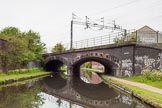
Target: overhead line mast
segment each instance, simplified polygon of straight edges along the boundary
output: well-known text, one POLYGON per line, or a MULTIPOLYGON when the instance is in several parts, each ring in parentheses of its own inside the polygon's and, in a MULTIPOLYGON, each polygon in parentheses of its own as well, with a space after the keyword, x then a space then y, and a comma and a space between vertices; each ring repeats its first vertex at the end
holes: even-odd
POLYGON ((79 21, 75 21, 75 19, 80 19, 78 20, 82 19, 80 18, 76 15, 73 13, 72 13, 71 27, 71 31, 70 35, 71 33, 70 44, 70 48, 72 51, 73 47, 73 26, 74 24, 81 25, 85 26, 86 28, 84 29, 87 29, 91 27, 96 27, 100 29, 98 30, 109 29, 114 30, 118 30, 122 32, 124 32, 124 36, 128 35, 127 34, 127 30, 126 29, 122 29, 121 26, 115 24, 115 19, 113 22, 113 26, 109 26, 105 25, 104 17, 99 19, 101 20, 99 21, 103 24, 93 23, 91 23, 90 20, 91 19, 86 16, 85 17, 85 22, 79 21))

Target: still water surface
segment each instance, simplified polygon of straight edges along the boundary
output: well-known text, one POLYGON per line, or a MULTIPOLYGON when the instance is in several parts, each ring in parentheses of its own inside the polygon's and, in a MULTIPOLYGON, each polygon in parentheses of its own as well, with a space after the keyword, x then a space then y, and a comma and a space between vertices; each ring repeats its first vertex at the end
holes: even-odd
POLYGON ((15 84, 7 87, 0 87, 0 108, 149 108, 149 107, 126 95, 121 93, 118 91, 110 87, 102 82, 98 84, 85 83, 85 82, 80 79, 76 78, 70 79, 72 78, 66 78, 59 74, 57 74, 50 77, 47 77, 42 79, 24 82, 19 84, 15 84))

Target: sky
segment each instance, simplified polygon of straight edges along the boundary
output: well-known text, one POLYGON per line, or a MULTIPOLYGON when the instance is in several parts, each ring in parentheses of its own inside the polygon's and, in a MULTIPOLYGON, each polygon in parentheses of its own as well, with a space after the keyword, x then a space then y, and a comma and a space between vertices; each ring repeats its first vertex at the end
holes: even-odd
MULTIPOLYGON (((87 17, 94 21, 100 18, 104 17, 105 24, 108 25, 115 19, 115 23, 122 26, 122 28, 129 29, 139 29, 145 25, 149 26, 155 30, 162 31, 162 0, 0 0, 0 29, 11 26, 18 27, 22 31, 27 31, 30 29, 36 32, 40 32, 41 40, 46 44, 47 48, 51 48, 57 43, 61 42, 62 43, 70 43, 70 22, 72 19, 72 13, 74 13, 78 16, 79 20, 85 21, 85 16, 89 16, 87 17)), ((109 30, 100 30, 100 31, 95 28, 93 30, 83 29, 86 27, 79 25, 74 25, 73 35, 74 41, 100 36, 98 35, 103 35, 109 32, 109 30)))

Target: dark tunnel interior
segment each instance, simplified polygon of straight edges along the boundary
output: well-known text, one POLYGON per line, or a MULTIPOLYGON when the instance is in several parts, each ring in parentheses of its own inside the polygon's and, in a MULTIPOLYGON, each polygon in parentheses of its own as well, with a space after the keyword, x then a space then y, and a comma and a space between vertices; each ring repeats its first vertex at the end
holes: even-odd
POLYGON ((58 60, 53 60, 48 62, 47 62, 44 67, 44 68, 46 71, 59 72, 61 71, 61 66, 66 65, 64 63, 58 60))

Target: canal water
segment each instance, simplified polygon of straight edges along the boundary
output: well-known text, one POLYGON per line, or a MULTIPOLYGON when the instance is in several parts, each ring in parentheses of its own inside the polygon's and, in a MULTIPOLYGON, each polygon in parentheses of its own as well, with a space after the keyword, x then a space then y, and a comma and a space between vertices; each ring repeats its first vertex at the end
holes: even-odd
MULTIPOLYGON (((100 80, 97 79, 98 83, 95 81, 95 84, 90 82, 94 82, 82 76, 82 78, 69 78, 65 76, 67 75, 61 74, 56 74, 49 77, 27 81, 10 85, 2 86, 0 88, 0 108, 150 108, 150 107, 127 95, 120 92, 105 84, 100 80)), ((94 75, 95 79, 97 78, 94 75)))

